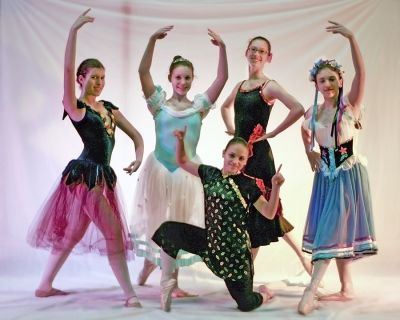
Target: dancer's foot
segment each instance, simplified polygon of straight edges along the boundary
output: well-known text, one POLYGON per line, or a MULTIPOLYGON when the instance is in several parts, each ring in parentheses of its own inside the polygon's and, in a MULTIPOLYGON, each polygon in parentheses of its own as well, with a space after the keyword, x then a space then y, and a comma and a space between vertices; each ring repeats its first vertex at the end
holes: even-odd
POLYGON ((274 296, 273 292, 268 289, 265 285, 260 285, 258 289, 259 293, 261 294, 263 298, 263 302, 264 304, 270 302, 270 301, 274 296))
POLYGON ((312 264, 311 259, 310 259, 304 255, 303 254, 300 258, 300 260, 302 264, 304 269, 310 276, 312 275, 312 271, 313 267, 312 264))
POLYGON ((355 297, 354 292, 352 291, 348 292, 342 291, 339 292, 327 295, 322 295, 318 297, 318 300, 321 301, 338 301, 345 302, 353 300, 355 297))
POLYGON ((142 306, 137 296, 133 296, 129 298, 125 301, 125 307, 141 308, 142 306))
POLYGON ((54 296, 59 296, 68 295, 69 293, 58 289, 52 288, 49 289, 51 290, 45 290, 37 289, 35 292, 35 296, 38 297, 42 298, 54 296))
POLYGON ((161 281, 161 307, 163 311, 169 312, 171 309, 172 295, 172 291, 176 288, 177 284, 177 280, 173 278, 172 279, 164 280, 161 281))
POLYGON ((199 296, 196 294, 192 294, 178 287, 176 287, 172 292, 172 298, 182 298, 195 297, 199 296))
POLYGON ((313 311, 318 308, 318 305, 315 298, 314 294, 310 289, 306 288, 304 291, 303 295, 298 305, 298 312, 303 315, 307 315, 311 313, 313 311))
POLYGON ((139 286, 143 286, 146 282, 151 273, 156 269, 156 265, 151 262, 147 260, 145 260, 143 267, 139 274, 138 279, 138 284, 139 286))

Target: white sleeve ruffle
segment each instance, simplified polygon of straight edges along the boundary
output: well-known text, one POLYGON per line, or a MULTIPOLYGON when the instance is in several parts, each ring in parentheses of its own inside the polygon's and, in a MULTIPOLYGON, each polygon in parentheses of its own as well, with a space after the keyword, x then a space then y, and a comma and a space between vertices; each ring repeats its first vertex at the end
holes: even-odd
POLYGON ((156 84, 155 89, 155 90, 150 97, 146 99, 147 106, 149 110, 153 115, 157 114, 161 107, 161 106, 165 104, 166 98, 166 93, 162 88, 161 86, 157 85, 156 84))
POLYGON ((198 94, 194 96, 193 104, 193 108, 198 112, 202 112, 210 110, 215 108, 215 104, 212 104, 207 94, 205 93, 201 94, 198 94))

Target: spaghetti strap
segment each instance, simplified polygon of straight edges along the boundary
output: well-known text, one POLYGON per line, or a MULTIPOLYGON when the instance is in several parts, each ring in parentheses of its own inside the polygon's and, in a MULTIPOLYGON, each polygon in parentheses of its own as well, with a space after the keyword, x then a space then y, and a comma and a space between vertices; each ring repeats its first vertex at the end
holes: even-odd
POLYGON ((263 89, 272 81, 276 81, 272 79, 269 79, 264 82, 264 83, 260 85, 259 90, 260 95, 266 104, 267 103, 269 105, 273 105, 275 101, 275 99, 271 99, 270 97, 266 96, 264 96, 263 91, 263 89))
POLYGON ((240 84, 238 88, 238 92, 240 92, 242 88, 243 83, 247 80, 243 80, 240 84))
POLYGON ((269 82, 274 81, 273 79, 269 79, 263 83, 260 87, 261 90, 265 88, 269 82))

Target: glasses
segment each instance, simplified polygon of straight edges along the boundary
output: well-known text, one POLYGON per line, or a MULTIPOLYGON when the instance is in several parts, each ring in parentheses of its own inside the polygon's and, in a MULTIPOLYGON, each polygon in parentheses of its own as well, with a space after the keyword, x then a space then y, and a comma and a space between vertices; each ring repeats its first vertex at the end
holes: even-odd
POLYGON ((268 51, 262 49, 258 49, 257 47, 252 46, 247 49, 253 54, 256 54, 257 52, 261 55, 264 55, 268 54, 268 51))

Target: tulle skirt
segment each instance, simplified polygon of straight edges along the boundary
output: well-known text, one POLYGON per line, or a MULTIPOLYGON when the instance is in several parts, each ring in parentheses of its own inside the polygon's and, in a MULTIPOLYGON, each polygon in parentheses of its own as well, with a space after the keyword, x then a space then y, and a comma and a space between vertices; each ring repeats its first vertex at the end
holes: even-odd
MULTIPOLYGON (((203 187, 200 178, 193 175, 180 168, 172 172, 166 169, 155 157, 153 153, 147 158, 139 175, 133 206, 133 211, 130 219, 130 223, 135 249, 136 255, 143 257, 160 266, 160 247, 151 240, 154 233, 163 222, 168 221, 182 222, 203 228, 205 227, 204 216, 204 198, 203 187)), ((187 266, 201 260, 200 256, 181 251, 177 257, 176 266, 187 266)), ((197 157, 193 161, 200 162, 197 157)))
POLYGON ((368 174, 365 165, 357 161, 349 168, 338 170, 336 177, 329 177, 321 171, 315 174, 313 187, 303 239, 303 251, 307 252, 312 254, 312 261, 335 258, 360 258, 368 254, 376 254, 377 250, 373 218, 368 174))
POLYGON ((124 254, 127 259, 133 258, 133 246, 130 238, 124 212, 118 196, 118 188, 116 184, 112 191, 104 180, 98 179, 96 186, 90 189, 85 183, 79 183, 65 184, 69 176, 64 176, 39 211, 28 232, 27 239, 28 243, 34 247, 56 250, 60 251, 70 249, 77 254, 95 252, 101 255, 124 254))

